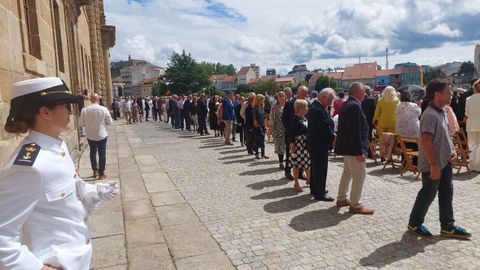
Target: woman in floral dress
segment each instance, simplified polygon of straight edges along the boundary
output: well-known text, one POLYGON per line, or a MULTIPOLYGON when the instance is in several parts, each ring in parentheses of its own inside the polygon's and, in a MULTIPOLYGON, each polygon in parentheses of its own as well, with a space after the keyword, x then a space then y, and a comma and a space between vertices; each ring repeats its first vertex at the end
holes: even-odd
POLYGON ((281 119, 283 111, 284 106, 286 102, 286 98, 285 93, 283 91, 276 93, 276 98, 277 102, 273 107, 271 113, 271 126, 275 148, 274 153, 278 155, 279 165, 280 169, 284 169, 284 165, 283 163, 284 155, 286 150, 285 137, 284 139, 285 133, 285 129, 281 119))

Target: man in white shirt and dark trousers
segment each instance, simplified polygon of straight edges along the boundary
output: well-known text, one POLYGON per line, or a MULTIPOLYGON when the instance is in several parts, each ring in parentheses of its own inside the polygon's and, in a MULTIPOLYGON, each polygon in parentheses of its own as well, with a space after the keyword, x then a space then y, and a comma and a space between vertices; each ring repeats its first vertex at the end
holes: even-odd
POLYGON ((92 94, 90 98, 91 105, 83 109, 80 116, 79 125, 84 126, 90 150, 90 159, 93 172, 93 176, 102 179, 106 178, 105 172, 106 154, 107 134, 106 125, 113 123, 110 114, 107 108, 100 105, 99 106, 100 98, 98 94, 92 94), (98 148, 99 160, 98 165, 96 158, 98 148))

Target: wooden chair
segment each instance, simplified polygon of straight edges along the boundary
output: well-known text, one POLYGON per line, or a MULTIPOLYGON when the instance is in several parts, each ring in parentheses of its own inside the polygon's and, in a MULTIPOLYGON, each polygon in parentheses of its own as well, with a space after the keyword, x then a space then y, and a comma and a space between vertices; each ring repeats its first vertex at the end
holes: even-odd
POLYGON ((418 145, 418 138, 414 137, 409 137, 398 135, 397 136, 397 141, 400 147, 401 152, 403 156, 402 168, 401 171, 400 176, 403 176, 404 173, 408 171, 412 172, 416 175, 416 179, 418 179, 420 175, 420 173, 418 170, 416 165, 414 165, 413 161, 414 157, 418 159, 418 151, 415 151, 407 148, 406 143, 414 143, 418 145))
MULTIPOLYGON (((384 167, 383 165, 383 170, 385 169, 387 165, 391 165, 394 170, 397 166, 401 167, 401 158, 400 160, 401 155, 401 151, 399 147, 398 148, 397 136, 393 133, 388 133, 394 138, 392 143, 393 144, 389 146, 392 147, 391 155, 387 156, 384 156, 385 160, 384 167), (394 156, 398 156, 395 159, 394 156)), ((379 144, 383 144, 383 138, 381 138, 379 144)), ((385 135, 388 132, 384 132, 385 135)))
POLYGON ((461 130, 452 136, 452 141, 454 145, 456 152, 457 156, 457 160, 452 163, 452 166, 457 169, 456 175, 458 175, 464 166, 469 174, 471 173, 469 165, 469 161, 468 157, 470 152, 468 148, 468 144, 466 140, 465 132, 464 132, 462 128, 461 130))

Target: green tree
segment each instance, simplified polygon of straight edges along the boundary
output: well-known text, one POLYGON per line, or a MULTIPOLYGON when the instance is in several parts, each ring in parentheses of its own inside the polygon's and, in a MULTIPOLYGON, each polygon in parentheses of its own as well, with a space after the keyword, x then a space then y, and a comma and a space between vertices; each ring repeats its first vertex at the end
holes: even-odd
POLYGON ((210 85, 211 83, 208 77, 208 73, 200 67, 189 53, 187 54, 184 49, 181 54, 173 52, 169 60, 165 73, 164 79, 168 86, 167 88, 173 93, 180 94, 184 94, 189 91, 196 92, 210 85))
POLYGON ((256 82, 258 83, 255 84, 255 92, 261 94, 266 94, 264 93, 270 94, 270 95, 275 93, 277 90, 277 86, 274 78, 269 80, 256 82))
POLYGON ((237 87, 237 93, 247 93, 247 94, 252 91, 251 87, 245 84, 239 84, 237 87))
POLYGON ((335 88, 334 89, 336 93, 344 92, 345 90, 341 87, 337 87, 335 88))
POLYGON ((219 63, 214 63, 208 62, 202 61, 204 62, 199 63, 199 67, 208 75, 206 76, 210 76, 214 74, 223 74, 234 75, 236 72, 235 68, 232 64, 228 65, 226 65, 219 63))
POLYGON ((165 84, 161 83, 156 83, 152 88, 151 95, 154 96, 161 96, 166 94, 167 90, 167 86, 165 84))
POLYGON ((441 78, 446 76, 446 74, 440 69, 434 68, 436 69, 430 69, 424 73, 424 82, 425 84, 431 80, 438 78, 441 78))
POLYGON ((460 67, 458 72, 467 75, 472 75, 475 71, 474 63, 470 62, 472 61, 466 61, 468 62, 463 62, 460 67))
POLYGON ((330 87, 334 89, 337 87, 336 80, 327 76, 322 76, 318 78, 315 85, 315 89, 316 91, 320 91, 325 88, 328 87, 330 87))
POLYGON ((121 73, 120 75, 120 69, 115 68, 111 67, 110 69, 111 73, 111 77, 113 78, 120 77, 121 73))

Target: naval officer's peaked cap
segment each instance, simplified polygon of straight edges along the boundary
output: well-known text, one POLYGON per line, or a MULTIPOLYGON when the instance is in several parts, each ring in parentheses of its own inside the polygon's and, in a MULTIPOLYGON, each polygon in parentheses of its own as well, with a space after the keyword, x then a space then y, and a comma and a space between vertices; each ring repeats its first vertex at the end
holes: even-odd
MULTIPOLYGON (((11 89, 12 99, 12 103, 18 100, 35 99, 35 104, 31 105, 49 105, 65 103, 77 103, 81 100, 78 96, 71 94, 68 88, 60 78, 56 77, 47 77, 43 78, 37 78, 21 81, 14 84, 11 89)), ((30 104, 22 104, 27 106, 30 104)))
POLYGON ((37 78, 21 81, 14 84, 11 89, 11 105, 9 115, 7 121, 14 121, 19 117, 26 114, 33 116, 37 113, 40 107, 45 106, 68 103, 79 103, 83 98, 72 94, 71 94, 68 88, 60 78, 56 77, 46 77, 44 78, 37 78))

